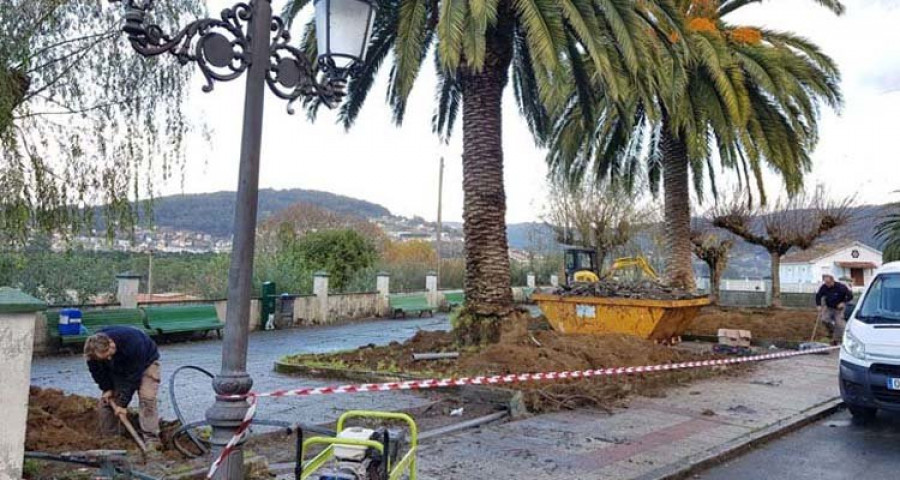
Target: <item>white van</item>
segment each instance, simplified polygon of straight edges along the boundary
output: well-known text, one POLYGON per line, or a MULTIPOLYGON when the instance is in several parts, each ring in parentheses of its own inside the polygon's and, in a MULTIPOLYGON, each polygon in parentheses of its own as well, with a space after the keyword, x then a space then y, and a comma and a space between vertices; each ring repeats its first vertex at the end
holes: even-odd
POLYGON ((840 354, 840 389, 842 397, 854 417, 871 419, 879 409, 900 411, 900 262, 891 262, 878 269, 875 277, 859 301, 848 321, 840 354))

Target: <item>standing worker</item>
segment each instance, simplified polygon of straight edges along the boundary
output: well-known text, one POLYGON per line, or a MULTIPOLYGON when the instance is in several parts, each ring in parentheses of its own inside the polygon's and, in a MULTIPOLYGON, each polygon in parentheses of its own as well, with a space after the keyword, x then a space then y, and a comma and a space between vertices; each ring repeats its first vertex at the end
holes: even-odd
POLYGON ((819 318, 826 326, 832 335, 832 343, 836 345, 841 342, 846 325, 846 321, 844 315, 846 303, 853 299, 852 291, 844 284, 836 281, 832 274, 823 274, 823 284, 818 291, 816 295, 816 303, 819 313, 819 318), (824 304, 821 302, 824 298, 824 304))
POLYGON ((157 395, 160 381, 160 366, 157 345, 146 333, 135 328, 124 326, 113 326, 104 328, 87 339, 84 346, 84 353, 90 373, 102 392, 99 410, 101 430, 106 433, 118 431, 118 417, 127 413, 126 409, 136 391, 138 393, 140 426, 149 449, 159 449, 159 422, 157 402, 157 395))

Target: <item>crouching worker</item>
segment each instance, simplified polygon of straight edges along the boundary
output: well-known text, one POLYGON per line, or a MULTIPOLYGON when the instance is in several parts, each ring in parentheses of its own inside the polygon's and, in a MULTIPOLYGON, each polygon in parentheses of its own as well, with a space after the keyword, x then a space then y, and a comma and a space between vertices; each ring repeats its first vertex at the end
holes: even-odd
POLYGON ((145 437, 148 448, 159 449, 159 423, 157 401, 157 396, 160 380, 160 366, 157 345, 147 334, 140 330, 125 326, 112 326, 104 328, 87 339, 84 346, 84 352, 91 375, 102 392, 99 409, 100 430, 107 434, 120 432, 118 416, 126 414, 126 409, 136 391, 138 395, 140 428, 145 437))

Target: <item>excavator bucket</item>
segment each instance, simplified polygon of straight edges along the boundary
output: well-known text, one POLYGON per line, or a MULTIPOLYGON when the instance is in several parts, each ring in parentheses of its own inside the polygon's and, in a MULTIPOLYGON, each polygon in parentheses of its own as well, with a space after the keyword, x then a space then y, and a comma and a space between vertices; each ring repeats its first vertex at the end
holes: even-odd
POLYGON ((665 341, 683 334, 687 326, 699 312, 702 307, 710 303, 709 298, 700 298, 684 300, 663 300, 570 296, 562 296, 546 294, 535 294, 531 297, 537 303, 553 328, 561 333, 588 334, 624 333, 651 340, 665 341))

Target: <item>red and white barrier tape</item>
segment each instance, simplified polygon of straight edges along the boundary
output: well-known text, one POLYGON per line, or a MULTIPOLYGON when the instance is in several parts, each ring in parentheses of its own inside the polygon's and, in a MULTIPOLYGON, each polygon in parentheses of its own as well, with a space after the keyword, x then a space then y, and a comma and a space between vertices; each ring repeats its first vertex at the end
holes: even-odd
POLYGON ((729 358, 647 366, 623 367, 578 371, 534 373, 440 379, 413 380, 402 382, 392 382, 376 384, 365 384, 283 390, 279 390, 265 393, 253 393, 228 397, 232 399, 247 399, 250 406, 238 430, 212 465, 207 478, 212 478, 221 463, 240 441, 252 422, 256 409, 258 398, 294 397, 372 392, 433 389, 472 385, 492 385, 554 380, 560 380, 627 375, 710 367, 788 358, 837 350, 840 346, 832 346, 822 348, 729 358))
POLYGON ((212 464, 206 478, 211 479, 223 462, 243 439, 244 435, 247 433, 255 415, 257 404, 256 396, 250 394, 247 398, 249 406, 242 421, 234 435, 222 450, 220 454, 212 464))

